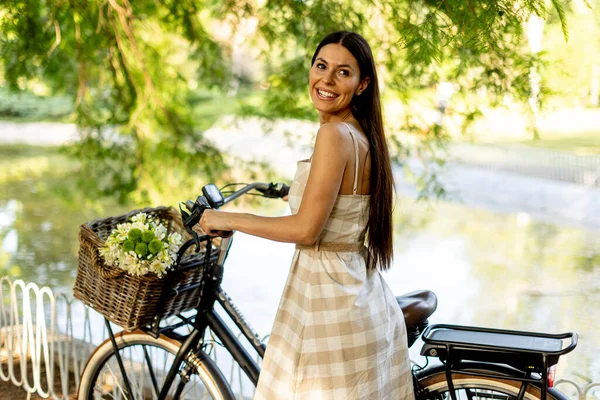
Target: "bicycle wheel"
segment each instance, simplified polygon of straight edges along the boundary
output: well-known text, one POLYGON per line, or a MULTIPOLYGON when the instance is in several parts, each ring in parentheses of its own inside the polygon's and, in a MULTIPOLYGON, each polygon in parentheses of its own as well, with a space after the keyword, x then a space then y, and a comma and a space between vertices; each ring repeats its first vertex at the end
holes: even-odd
MULTIPOLYGON (((500 378, 489 378, 460 374, 452 374, 457 399, 479 400, 484 399, 492 399, 513 400, 517 398, 521 384, 521 382, 500 378)), ((425 390, 425 394, 421 399, 436 400, 442 400, 451 399, 445 373, 441 372, 423 378, 418 381, 425 390)), ((528 400, 537 400, 541 399, 541 389, 533 384, 529 384, 524 398, 528 400)), ((547 400, 562 400, 563 396, 557 396, 552 389, 547 394, 547 400)))
MULTIPOLYGON (((160 389, 178 350, 181 346, 180 342, 162 335, 156 339, 140 331, 120 334, 116 335, 116 340, 132 391, 133 400, 144 400, 157 399, 160 389)), ((90 357, 81 377, 78 394, 78 400, 105 399, 128 399, 123 378, 111 343, 108 338, 95 351, 90 357)), ((233 394, 221 372, 210 359, 201 361, 196 359, 194 363, 196 367, 184 387, 180 399, 201 400, 228 400, 233 399, 233 394)), ((182 377, 178 373, 171 387, 167 399, 172 399, 182 377)))

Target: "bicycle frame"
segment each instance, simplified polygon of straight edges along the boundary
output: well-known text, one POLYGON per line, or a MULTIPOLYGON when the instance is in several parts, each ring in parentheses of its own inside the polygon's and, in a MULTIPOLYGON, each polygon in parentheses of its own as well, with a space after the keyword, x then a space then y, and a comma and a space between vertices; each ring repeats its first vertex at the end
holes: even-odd
MULTIPOLYGON (((257 385, 260 372, 260 368, 253 358, 227 325, 213 308, 194 321, 194 329, 184 342, 169 372, 159 395, 159 400, 164 400, 182 363, 190 351, 200 349, 206 328, 210 329, 220 341, 250 380, 255 387, 257 385)), ((217 301, 222 305, 226 312, 260 356, 263 357, 266 347, 260 340, 257 333, 252 329, 231 299, 221 288, 217 287, 214 293, 217 301)))

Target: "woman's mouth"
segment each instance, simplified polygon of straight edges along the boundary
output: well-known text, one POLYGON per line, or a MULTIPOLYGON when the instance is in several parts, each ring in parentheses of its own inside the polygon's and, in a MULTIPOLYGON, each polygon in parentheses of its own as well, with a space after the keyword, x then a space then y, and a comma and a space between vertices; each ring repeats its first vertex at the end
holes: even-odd
POLYGON ((320 89, 316 89, 316 92, 319 98, 325 100, 331 100, 336 98, 340 96, 336 94, 335 93, 320 89))

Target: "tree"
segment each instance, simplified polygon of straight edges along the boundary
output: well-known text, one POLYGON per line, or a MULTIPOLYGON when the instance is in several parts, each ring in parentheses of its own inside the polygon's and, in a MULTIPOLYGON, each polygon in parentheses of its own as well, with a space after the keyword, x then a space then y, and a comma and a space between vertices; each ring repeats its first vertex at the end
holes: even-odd
MULTIPOLYGON (((262 49, 261 59, 268 75, 269 88, 260 107, 246 107, 245 111, 266 117, 316 118, 304 93, 310 57, 317 43, 326 33, 342 29, 357 31, 369 40, 381 65, 386 89, 400 96, 407 105, 416 91, 443 79, 457 82, 463 92, 469 93, 482 88, 496 101, 508 93, 524 101, 529 97, 529 70, 540 60, 527 52, 524 45, 522 24, 533 14, 546 17, 546 0, 309 0, 219 1, 167 0, 163 2, 118 0, 4 0, 0 6, 1 53, 7 82, 17 88, 24 80, 39 78, 56 92, 73 93, 82 140, 74 150, 81 159, 88 190, 103 194, 118 193, 124 199, 141 189, 151 191, 176 178, 181 171, 214 177, 226 169, 221 153, 203 138, 197 122, 191 116, 192 89, 197 81, 200 86, 226 91, 232 78, 229 67, 231 47, 225 42, 216 40, 209 28, 215 20, 235 28, 242 21, 255 18, 258 24, 254 37, 248 39, 249 45, 262 49)), ((403 129, 439 140, 444 132, 437 128, 423 128, 409 112, 402 117, 403 129)), ((565 35, 564 14, 559 0, 551 0, 561 19, 565 35)), ((474 107, 464 111, 465 122, 478 112, 474 107)))

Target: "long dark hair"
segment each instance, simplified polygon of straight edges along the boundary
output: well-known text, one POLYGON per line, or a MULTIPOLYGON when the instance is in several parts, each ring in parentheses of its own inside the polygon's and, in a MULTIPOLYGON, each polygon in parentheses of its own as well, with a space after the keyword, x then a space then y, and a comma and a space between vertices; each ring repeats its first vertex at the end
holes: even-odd
POLYGON ((328 44, 340 44, 350 51, 357 61, 360 69, 360 80, 370 77, 370 83, 360 96, 354 96, 351 102, 353 115, 359 122, 369 141, 371 158, 370 190, 371 194, 370 211, 367 227, 367 244, 369 252, 368 268, 388 269, 391 265, 393 254, 393 224, 392 217, 394 184, 389 153, 384 131, 377 74, 371 48, 363 37, 356 33, 345 31, 340 31, 328 35, 318 45, 312 59, 311 66, 315 61, 317 55, 322 47, 328 44))

